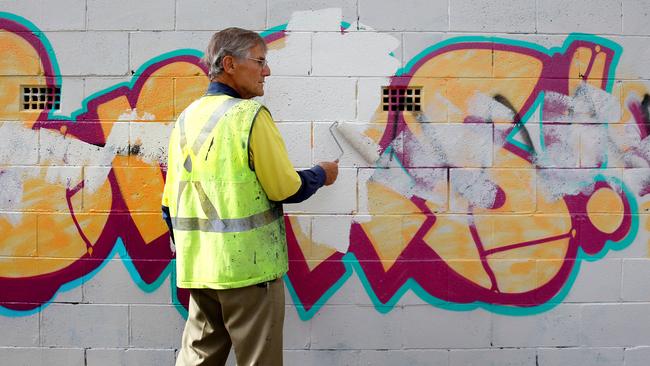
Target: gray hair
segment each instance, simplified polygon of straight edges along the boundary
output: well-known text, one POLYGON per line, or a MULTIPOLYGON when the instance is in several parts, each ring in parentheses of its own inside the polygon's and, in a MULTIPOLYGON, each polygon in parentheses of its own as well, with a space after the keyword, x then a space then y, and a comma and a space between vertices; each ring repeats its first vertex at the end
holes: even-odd
POLYGON ((261 36, 255 32, 235 27, 231 27, 218 32, 212 36, 205 53, 201 61, 209 69, 208 76, 212 79, 223 72, 223 58, 229 55, 238 58, 244 58, 249 57, 249 53, 250 49, 258 45, 262 45, 266 52, 266 44, 261 36))

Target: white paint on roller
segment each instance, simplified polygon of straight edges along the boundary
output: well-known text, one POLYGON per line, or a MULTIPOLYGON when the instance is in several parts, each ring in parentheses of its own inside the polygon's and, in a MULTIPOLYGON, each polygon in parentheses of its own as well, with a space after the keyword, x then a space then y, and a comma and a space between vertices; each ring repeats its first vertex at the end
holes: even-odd
POLYGON ((373 164, 379 160, 379 145, 369 138, 359 132, 348 123, 339 122, 334 126, 336 126, 334 130, 338 132, 341 137, 369 164, 373 164))

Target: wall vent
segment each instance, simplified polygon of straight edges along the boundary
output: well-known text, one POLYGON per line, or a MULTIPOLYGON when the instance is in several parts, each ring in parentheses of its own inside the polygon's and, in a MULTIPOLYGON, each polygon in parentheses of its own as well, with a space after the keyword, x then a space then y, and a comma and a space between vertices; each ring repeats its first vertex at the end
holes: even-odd
POLYGON ((421 91, 422 87, 404 87, 386 86, 382 88, 382 107, 383 111, 421 111, 421 91))
POLYGON ((60 105, 61 93, 59 87, 55 87, 40 85, 21 85, 21 110, 25 110, 29 111, 34 110, 60 110, 60 105))

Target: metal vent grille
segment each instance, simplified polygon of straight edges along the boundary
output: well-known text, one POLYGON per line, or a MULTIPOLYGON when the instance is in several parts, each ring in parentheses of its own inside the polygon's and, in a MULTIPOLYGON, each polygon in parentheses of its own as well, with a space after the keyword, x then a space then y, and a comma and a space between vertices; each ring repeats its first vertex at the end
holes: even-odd
POLYGON ((382 107, 383 111, 421 111, 421 87, 400 87, 388 86, 386 87, 382 87, 382 107))
POLYGON ((60 110, 60 103, 61 93, 59 87, 51 87, 40 85, 21 85, 21 110, 60 110))

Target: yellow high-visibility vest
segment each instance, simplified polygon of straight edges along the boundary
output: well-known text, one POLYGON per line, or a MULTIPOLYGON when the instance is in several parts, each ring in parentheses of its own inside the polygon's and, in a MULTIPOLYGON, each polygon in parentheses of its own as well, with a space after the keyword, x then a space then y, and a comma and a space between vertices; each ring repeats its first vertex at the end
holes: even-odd
POLYGON ((254 119, 263 106, 256 101, 236 99, 225 95, 207 95, 192 103, 179 117, 170 136, 165 194, 168 200, 176 248, 177 286, 183 288, 203 288, 222 289, 243 287, 279 278, 288 271, 288 259, 282 206, 268 199, 255 173, 249 165, 248 143, 254 119))

